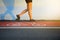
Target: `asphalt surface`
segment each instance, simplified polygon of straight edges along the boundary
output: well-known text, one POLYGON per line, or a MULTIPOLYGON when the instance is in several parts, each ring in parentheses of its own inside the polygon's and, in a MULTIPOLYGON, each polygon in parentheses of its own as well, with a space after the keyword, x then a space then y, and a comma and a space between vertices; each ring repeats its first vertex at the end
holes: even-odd
POLYGON ((0 29, 0 40, 60 40, 60 29, 55 28, 57 29, 49 29, 47 28, 48 29, 44 28, 35 29, 37 28, 33 29, 26 29, 28 28, 24 29, 23 28, 21 29, 15 29, 11 28, 13 29, 0 29))

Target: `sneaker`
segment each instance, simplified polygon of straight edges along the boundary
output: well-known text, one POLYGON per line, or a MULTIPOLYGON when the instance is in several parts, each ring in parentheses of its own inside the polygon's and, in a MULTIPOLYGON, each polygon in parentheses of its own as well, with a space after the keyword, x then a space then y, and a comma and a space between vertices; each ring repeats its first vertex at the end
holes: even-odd
POLYGON ((17 19, 15 20, 20 20, 20 19, 19 15, 15 15, 17 16, 17 19))

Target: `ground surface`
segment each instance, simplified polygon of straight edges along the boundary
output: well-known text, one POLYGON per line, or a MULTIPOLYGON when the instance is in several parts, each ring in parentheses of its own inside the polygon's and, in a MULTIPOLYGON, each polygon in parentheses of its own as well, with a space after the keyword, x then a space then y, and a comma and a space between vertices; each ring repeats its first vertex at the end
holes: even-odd
POLYGON ((37 29, 0 29, 0 40, 60 40, 60 29, 48 29, 41 28, 37 29))
POLYGON ((33 21, 25 20, 18 21, 10 20, 3 20, 5 21, 1 20, 0 21, 0 27, 9 27, 7 26, 14 27, 43 27, 41 26, 46 27, 53 27, 51 26, 55 27, 58 26, 59 28, 60 24, 60 20, 37 20, 33 21))

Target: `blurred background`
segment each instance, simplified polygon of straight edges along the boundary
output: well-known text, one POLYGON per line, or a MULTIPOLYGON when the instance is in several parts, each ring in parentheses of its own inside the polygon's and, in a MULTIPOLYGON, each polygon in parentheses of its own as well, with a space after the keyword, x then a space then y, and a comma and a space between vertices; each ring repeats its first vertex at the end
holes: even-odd
MULTIPOLYGON (((33 19, 38 20, 60 20, 60 0, 32 0, 33 2, 32 11, 33 19)), ((15 20, 16 19, 16 15, 20 13, 21 13, 22 10, 26 9, 26 5, 25 0, 0 0, 0 20, 15 20)), ((22 16, 21 15, 21 20, 29 20, 29 17, 27 13, 25 14, 22 16)))

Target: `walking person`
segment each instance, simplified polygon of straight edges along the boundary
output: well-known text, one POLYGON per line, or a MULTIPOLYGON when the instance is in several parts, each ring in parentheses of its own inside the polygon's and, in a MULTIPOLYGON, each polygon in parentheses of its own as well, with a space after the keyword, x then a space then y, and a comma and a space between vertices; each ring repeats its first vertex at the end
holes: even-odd
POLYGON ((27 9, 23 10, 20 14, 16 15, 17 17, 17 19, 15 20, 20 20, 20 17, 27 12, 28 12, 28 14, 31 21, 32 19, 32 0, 25 0, 25 1, 27 5, 27 9))

